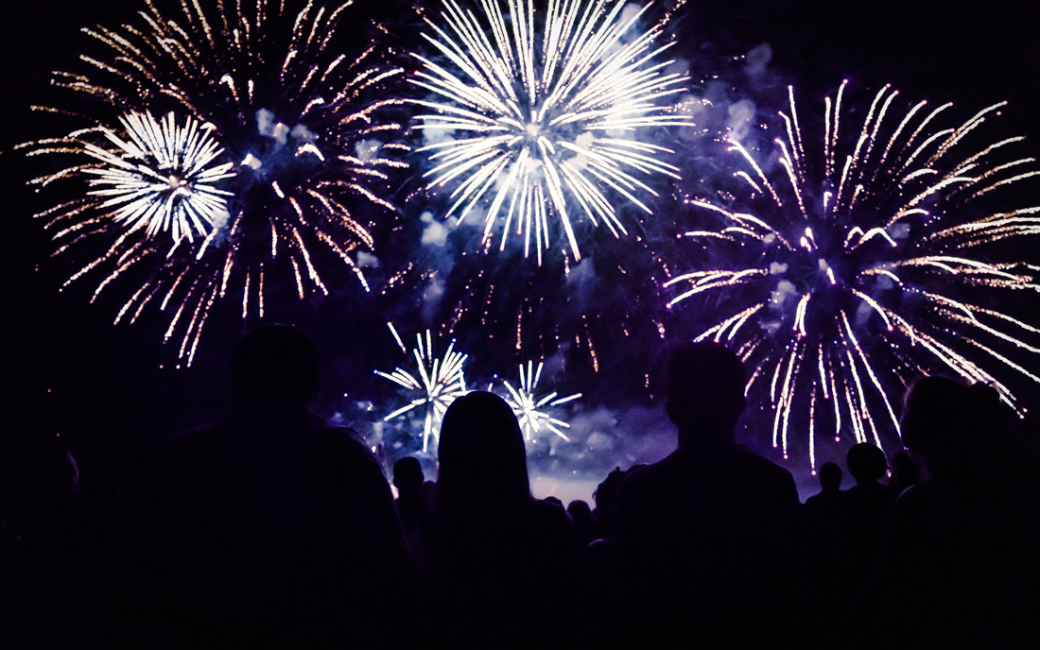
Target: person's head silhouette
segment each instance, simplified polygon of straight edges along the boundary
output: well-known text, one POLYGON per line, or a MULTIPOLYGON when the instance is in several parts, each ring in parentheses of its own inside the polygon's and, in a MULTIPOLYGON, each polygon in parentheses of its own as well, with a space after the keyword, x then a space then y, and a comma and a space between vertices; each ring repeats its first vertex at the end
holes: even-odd
POLYGON ((676 349, 669 360, 667 374, 668 398, 665 406, 669 417, 679 430, 680 442, 719 443, 732 442, 733 430, 746 405, 744 390, 744 368, 738 356, 727 348, 712 342, 685 343, 676 349))
POLYGON ((826 462, 820 468, 818 474, 821 487, 824 492, 833 492, 839 490, 843 475, 841 468, 836 464, 832 462, 826 462))
POLYGON ((941 377, 923 377, 915 382, 908 391, 901 420, 901 431, 904 445, 909 449, 924 456, 933 471, 955 464, 961 464, 966 454, 972 419, 969 403, 971 399, 968 387, 952 379, 941 377))
POLYGON ((398 488, 399 492, 402 496, 418 496, 424 480, 424 474, 420 463, 416 458, 409 456, 398 459, 393 466, 393 484, 398 488))
POLYGON ((237 401, 241 404, 280 407, 303 407, 317 394, 319 387, 318 354, 312 342, 289 326, 273 324, 261 326, 243 338, 235 348, 230 361, 233 387, 237 401))
POLYGON ((887 459, 883 451, 872 443, 863 442, 855 445, 848 450, 846 460, 849 471, 856 481, 857 485, 865 485, 878 482, 887 470, 887 459))
POLYGON ((1002 418, 999 393, 994 388, 981 384, 969 386, 945 377, 923 377, 915 382, 908 391, 901 420, 901 431, 904 445, 912 451, 922 454, 933 472, 971 464, 974 445, 1001 428, 1002 418))
POLYGON ((502 398, 490 392, 474 391, 455 400, 447 410, 443 419, 438 450, 439 461, 438 498, 446 503, 481 502, 492 504, 502 504, 530 499, 530 489, 523 436, 517 419, 512 410, 502 398))

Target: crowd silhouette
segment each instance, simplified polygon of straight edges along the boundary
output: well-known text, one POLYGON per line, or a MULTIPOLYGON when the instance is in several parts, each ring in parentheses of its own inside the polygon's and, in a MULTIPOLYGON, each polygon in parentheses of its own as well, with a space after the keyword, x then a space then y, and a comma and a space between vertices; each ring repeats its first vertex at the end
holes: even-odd
POLYGON ((241 340, 230 360, 235 406, 224 420, 152 445, 140 458, 124 491, 111 482, 82 484, 74 456, 62 445, 45 449, 36 457, 37 496, 0 513, 0 646, 14 648, 362 647, 529 648, 809 647, 832 648, 1040 647, 1040 630, 1032 622, 1040 602, 1040 485, 1037 459, 1007 423, 995 389, 937 377, 923 377, 908 390, 901 427, 906 449, 889 458, 870 442, 851 446, 844 465, 855 484, 842 491, 843 469, 831 461, 819 467, 820 492, 801 504, 791 473, 738 444, 733 433, 745 407, 743 367, 735 353, 713 343, 687 343, 675 348, 668 364, 666 413, 677 431, 677 449, 660 462, 611 471, 594 493, 594 505, 532 497, 523 435, 511 407, 491 392, 474 391, 452 402, 440 427, 437 482, 428 481, 417 458, 400 458, 392 468, 396 502, 377 458, 351 429, 328 426, 306 408, 319 389, 319 355, 308 339, 286 326, 263 326, 241 340))

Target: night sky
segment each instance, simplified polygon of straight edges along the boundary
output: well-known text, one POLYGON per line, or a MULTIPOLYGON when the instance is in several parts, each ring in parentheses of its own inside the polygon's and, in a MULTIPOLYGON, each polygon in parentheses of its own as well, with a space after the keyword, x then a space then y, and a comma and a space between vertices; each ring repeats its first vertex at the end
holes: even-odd
MULTIPOLYGON (((119 475, 143 446, 157 437, 203 424, 226 411, 229 399, 223 363, 242 326, 237 320, 208 330, 205 351, 192 369, 172 370, 159 323, 112 327, 113 302, 88 306, 89 288, 57 292, 69 270, 49 260, 50 246, 30 215, 49 204, 25 188, 28 165, 12 144, 57 134, 28 106, 48 94, 49 70, 70 65, 87 41, 78 28, 95 24, 115 25, 138 7, 138 2, 87 3, 70 0, 38 0, 9 7, 0 23, 5 126, 0 137, 0 180, 3 184, 3 311, 9 338, 3 361, 8 389, 3 402, 6 422, 0 442, 0 480, 8 486, 28 451, 61 435, 93 475, 119 475)), ((766 42, 772 48, 768 82, 781 87, 794 83, 801 97, 818 98, 849 77, 863 91, 889 81, 910 99, 927 98, 936 104, 953 99, 967 114, 1006 98, 1009 102, 997 133, 1028 136, 1027 150, 1040 155, 1040 3, 1010 0, 926 2, 821 3, 795 0, 702 3, 692 0, 677 13, 673 28, 680 35, 676 53, 689 61, 695 81, 709 80, 715 66, 723 77, 732 73, 733 59, 766 42)), ((327 416, 341 405, 340 389, 371 373, 357 358, 356 346, 373 344, 372 331, 385 335, 384 322, 365 320, 369 307, 353 308, 348 302, 357 297, 349 291, 329 299, 288 305, 280 316, 298 324, 317 339, 327 354, 326 387, 318 410, 327 416)), ((410 3, 360 1, 354 16, 367 16, 400 26, 410 3)), ((1028 189, 1034 206, 1040 193, 1034 180, 1028 189)), ((367 21, 359 21, 357 33, 364 33, 367 21)))

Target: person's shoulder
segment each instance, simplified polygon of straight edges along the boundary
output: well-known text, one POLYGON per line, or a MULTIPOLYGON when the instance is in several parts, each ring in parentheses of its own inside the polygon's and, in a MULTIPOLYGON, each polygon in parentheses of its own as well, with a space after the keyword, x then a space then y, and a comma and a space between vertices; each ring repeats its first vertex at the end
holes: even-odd
POLYGON ((174 452, 184 449, 189 449, 210 444, 219 439, 229 434, 231 427, 229 420, 223 419, 199 427, 164 438, 158 442, 159 448, 174 452))
POLYGON ((310 435, 337 443, 352 446, 362 445, 360 433, 354 429, 350 427, 342 425, 331 425, 321 421, 318 417, 314 416, 307 419, 307 429, 310 435))
POLYGON ((144 450, 139 460, 143 466, 163 465, 178 462, 185 459, 195 458, 207 448, 212 446, 219 438, 223 436, 227 428, 227 421, 221 420, 187 431, 161 437, 149 444, 144 450))
POLYGON ((366 445, 360 433, 350 427, 334 426, 319 423, 307 428, 306 434, 310 452, 318 457, 322 465, 328 467, 339 467, 346 471, 357 474, 357 478, 378 476, 381 480, 386 481, 383 469, 373 450, 366 445))
POLYGON ((790 471, 785 468, 741 445, 737 445, 734 454, 734 459, 749 470, 754 471, 778 481, 793 481, 793 477, 790 471))
POLYGON ((664 477, 677 471, 676 454, 674 453, 655 463, 636 465, 627 470, 618 487, 618 491, 635 489, 641 486, 651 485, 659 481, 664 477))
POLYGON ((898 496, 892 505, 886 524, 887 534, 891 537, 911 539, 918 541, 928 538, 934 539, 934 534, 943 529, 943 525, 946 520, 943 495, 929 480, 909 487, 898 496))
POLYGON ((578 541, 577 532, 570 518, 562 507, 547 501, 532 498, 526 509, 529 529, 540 539, 553 545, 559 549, 569 549, 577 554, 578 541))
POLYGON ((306 431, 311 440, 325 450, 330 452, 375 459, 374 453, 364 444, 361 434, 351 427, 327 425, 323 423, 313 423, 306 431))
POLYGON ((539 499, 533 499, 528 503, 527 510, 530 515, 538 521, 556 524, 569 521, 568 515, 564 509, 558 505, 551 502, 539 499))
POLYGON ((734 473, 740 475, 746 484, 753 485, 758 494, 768 495, 769 499, 777 503, 795 504, 800 505, 796 484, 790 471, 742 446, 737 446, 734 456, 734 473))
POLYGON ((128 499, 132 509, 141 509, 143 503, 159 498, 159 495, 182 494, 195 491, 205 491, 213 476, 219 474, 215 469, 221 466, 223 458, 219 453, 221 445, 218 441, 224 437, 226 425, 222 420, 196 429, 159 438, 151 442, 138 456, 131 470, 128 488, 128 499))
POLYGON ((668 456, 654 463, 637 465, 630 468, 618 486, 618 500, 623 500, 631 504, 650 502, 654 501, 673 492, 675 484, 684 476, 688 475, 688 470, 678 452, 674 452, 668 456))
POLYGON ((904 489, 895 499, 893 508, 898 508, 901 513, 916 513, 922 510, 931 508, 937 499, 941 498, 942 486, 937 490, 934 480, 921 482, 904 489))
POLYGON ((825 506, 829 501, 829 495, 823 491, 807 498, 804 504, 806 508, 820 508, 825 506))

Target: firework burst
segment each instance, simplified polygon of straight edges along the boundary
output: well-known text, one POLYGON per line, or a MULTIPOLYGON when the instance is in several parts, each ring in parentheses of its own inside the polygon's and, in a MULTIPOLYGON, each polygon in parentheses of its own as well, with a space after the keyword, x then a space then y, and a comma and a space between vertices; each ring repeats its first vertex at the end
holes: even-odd
POLYGON ((731 262, 724 267, 676 275, 666 284, 676 292, 669 306, 699 296, 706 307, 723 316, 700 335, 735 347, 750 369, 747 392, 773 419, 772 441, 786 453, 791 430, 808 431, 808 458, 813 467, 818 435, 881 443, 899 433, 896 402, 913 377, 939 372, 993 385, 1007 404, 1021 412, 1008 380, 1040 382, 1033 370, 1040 352, 1040 328, 1015 316, 1013 296, 1038 293, 1037 265, 1006 260, 1009 241, 1040 235, 1040 207, 982 211, 980 199, 1039 175, 1033 158, 1005 157, 1022 138, 979 142, 980 126, 998 115, 1003 103, 984 109, 959 126, 938 127, 951 104, 929 109, 923 100, 900 115, 893 107, 898 93, 886 85, 874 98, 864 119, 848 133, 842 107, 844 83, 833 101, 828 97, 817 151, 803 134, 791 89, 789 111, 780 113, 786 138, 778 138, 771 158, 756 157, 738 141, 729 148, 745 166, 735 174, 736 192, 689 201, 709 225, 685 234, 731 262), (1025 354, 1031 361, 1022 366, 1008 351, 1025 354))
POLYGON ((690 124, 685 118, 671 114, 664 100, 685 91, 686 75, 667 71, 670 62, 656 60, 669 46, 654 45, 662 31, 659 25, 641 33, 636 28, 646 9, 627 15, 625 0, 549 0, 545 9, 536 9, 534 0, 482 0, 477 11, 465 9, 453 0, 444 0, 441 25, 426 19, 431 32, 423 35, 441 59, 415 53, 422 66, 412 82, 432 94, 431 100, 415 102, 430 112, 417 116, 429 144, 422 149, 429 157, 428 188, 453 187, 447 217, 459 212, 460 219, 480 205, 484 210, 483 244, 490 247, 497 230, 502 249, 511 235, 522 237, 525 256, 534 248, 539 262, 561 229, 571 256, 580 259, 576 222, 586 218, 591 225, 604 224, 616 237, 626 233, 625 227, 608 194, 620 195, 650 215, 644 196, 656 194, 647 180, 658 173, 677 179, 677 168, 660 160, 670 149, 636 139, 649 129, 690 124))
POLYGON ((553 417, 543 409, 549 409, 572 401, 581 397, 580 393, 560 398, 555 391, 538 397, 537 389, 544 363, 539 362, 537 369, 533 369, 533 362, 528 361, 526 371, 522 363, 519 367, 519 388, 515 388, 507 381, 503 382, 508 392, 506 400, 518 418, 526 440, 530 441, 545 428, 564 440, 571 441, 560 428, 570 428, 569 424, 553 417))
MULTIPOLYGON (((417 335, 416 346, 412 351, 416 364, 416 374, 409 372, 399 367, 390 373, 374 371, 380 376, 393 382, 413 396, 409 403, 386 416, 383 421, 389 421, 419 407, 423 407, 425 411, 423 431, 423 453, 428 453, 431 439, 436 440, 439 434, 440 425, 447 408, 457 398, 467 393, 464 376, 464 364, 469 356, 454 351, 454 340, 441 358, 435 358, 431 331, 426 329, 425 337, 421 334, 417 335)), ((404 350, 404 346, 391 323, 390 329, 399 346, 404 350)))
POLYGON ((135 24, 85 30, 102 52, 98 56, 80 56, 85 72, 55 72, 51 84, 76 95, 77 101, 65 107, 34 107, 88 123, 65 137, 24 144, 30 155, 59 154, 65 167, 32 181, 39 187, 62 183, 78 197, 42 212, 58 251, 80 265, 68 282, 92 273, 99 277, 96 294, 120 278, 131 294, 115 320, 136 320, 149 303, 172 311, 165 337, 182 336, 178 355, 190 362, 213 304, 226 299, 241 301, 243 318, 264 314, 264 299, 276 286, 289 285, 300 300, 313 293, 327 294, 328 269, 347 270, 368 289, 355 258, 358 251, 374 248, 373 226, 394 207, 379 195, 407 147, 395 139, 403 127, 394 121, 377 119, 399 102, 368 97, 403 71, 383 61, 376 46, 356 56, 337 52, 337 30, 351 2, 307 3, 297 12, 264 0, 212 4, 184 0, 167 16, 148 0, 135 24))
POLYGON ((231 176, 232 163, 214 163, 223 152, 212 136, 212 129, 188 117, 183 127, 178 126, 172 113, 160 121, 147 112, 130 114, 120 120, 128 137, 124 140, 106 127, 100 130, 114 147, 103 148, 87 143, 84 151, 98 163, 83 169, 82 173, 96 176, 88 185, 97 188, 86 193, 104 199, 98 207, 102 210, 112 208, 112 218, 132 230, 142 224, 146 226, 145 235, 151 237, 162 231, 170 231, 174 243, 183 237, 192 240, 192 232, 204 238, 218 222, 227 219, 226 197, 232 193, 218 189, 213 184, 231 176))

